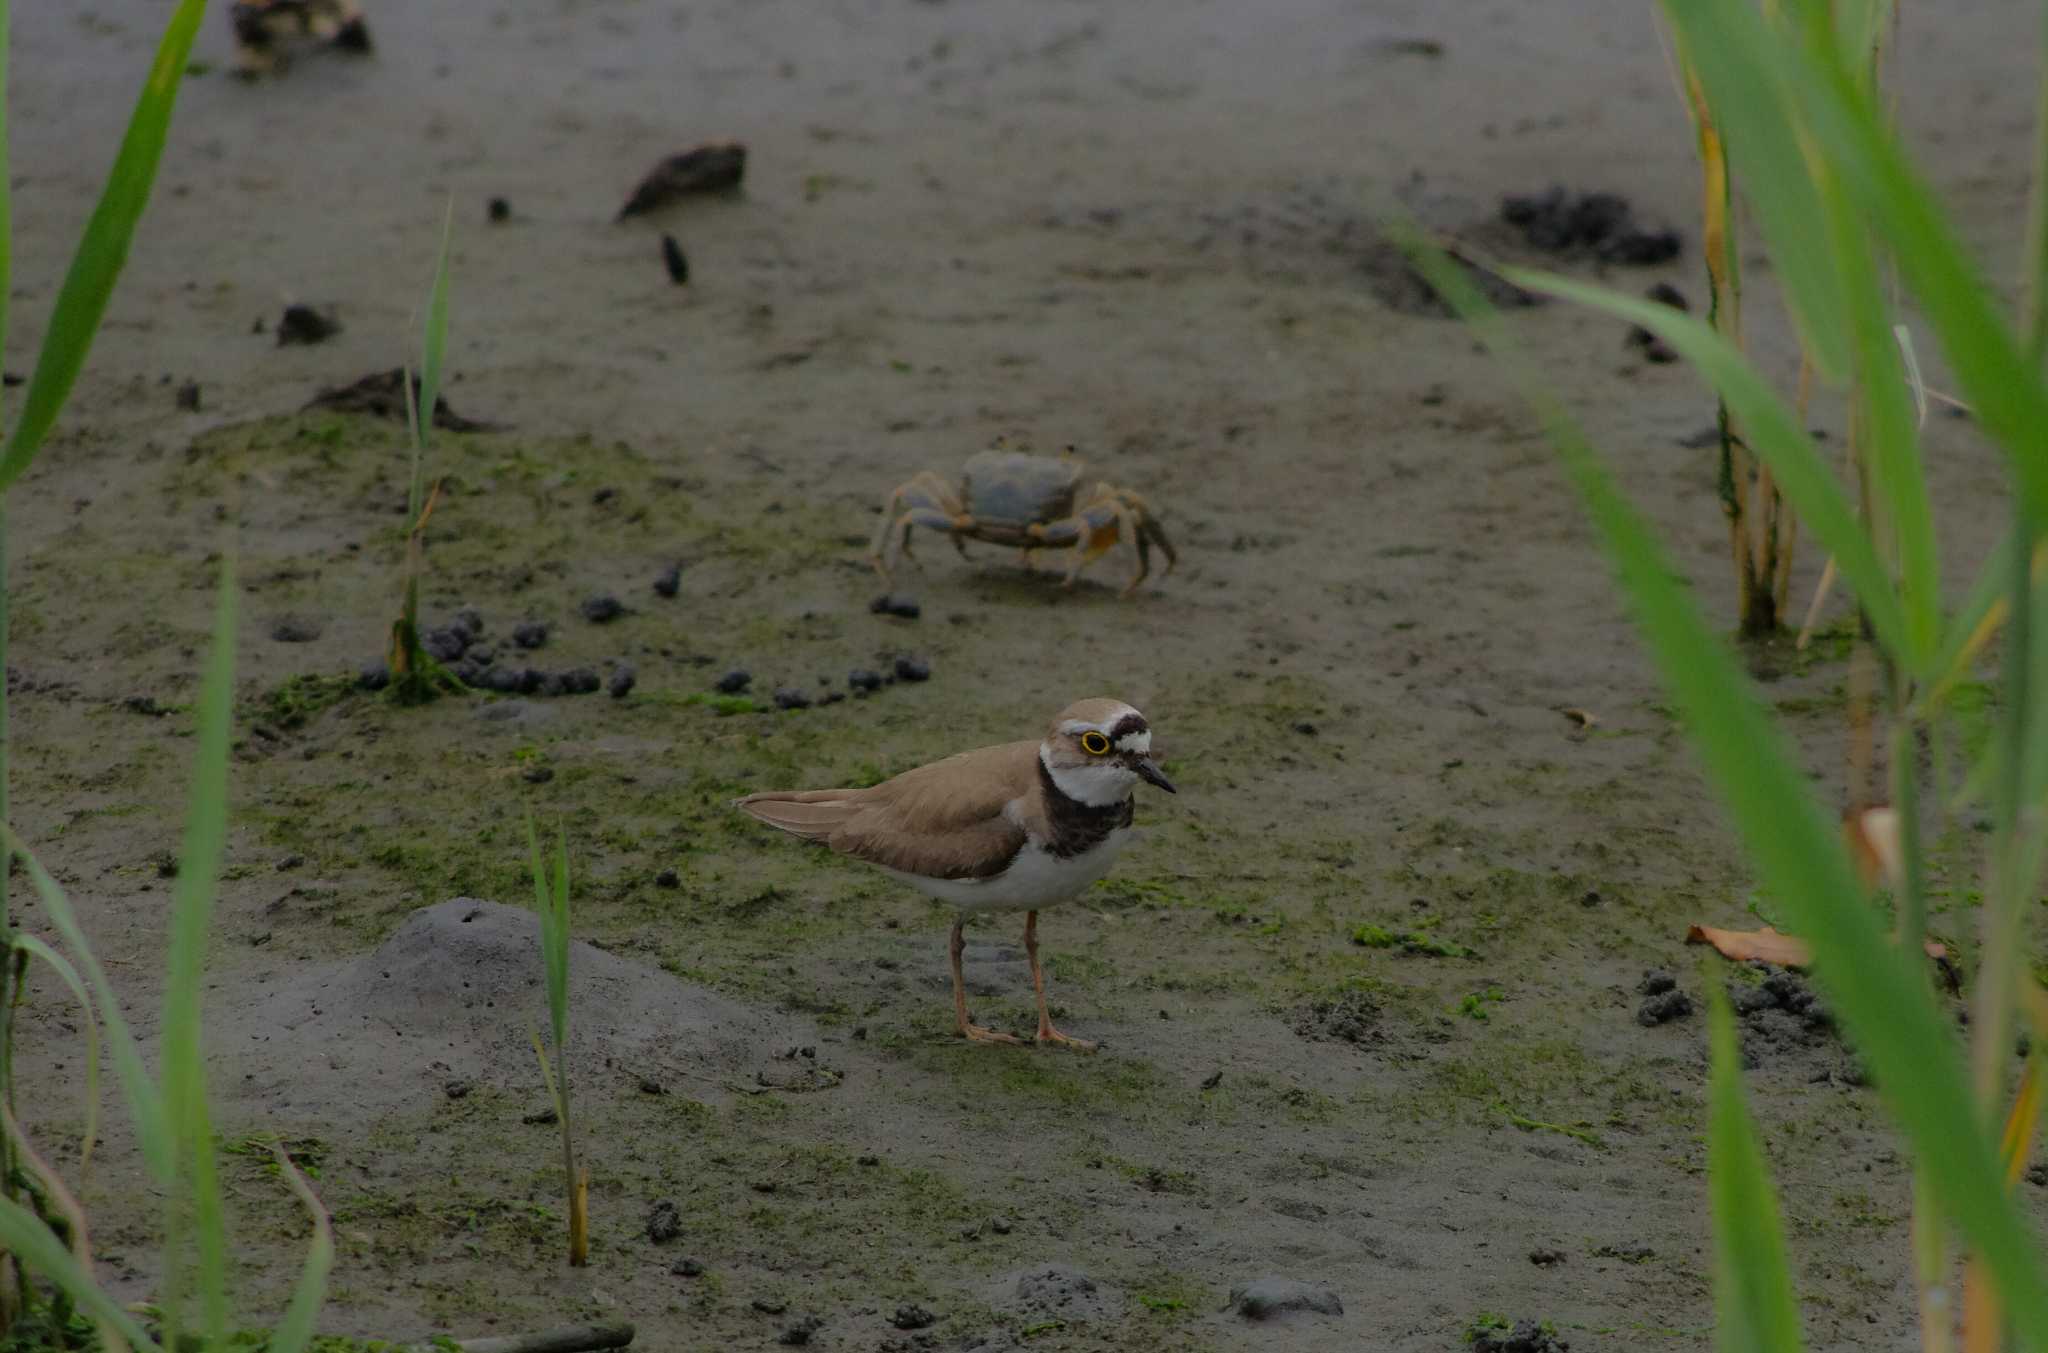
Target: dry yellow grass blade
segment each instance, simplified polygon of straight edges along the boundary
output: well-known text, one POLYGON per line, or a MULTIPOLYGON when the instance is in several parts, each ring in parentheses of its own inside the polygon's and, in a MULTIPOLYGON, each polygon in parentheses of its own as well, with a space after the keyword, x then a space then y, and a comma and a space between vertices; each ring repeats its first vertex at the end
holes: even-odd
MULTIPOLYGON (((2037 1059, 2029 1059, 2003 1129, 2000 1152, 2008 1189, 2016 1184, 2023 1171, 2039 1121, 2044 1092, 2037 1059)), ((2002 1331, 2001 1310, 1996 1291, 1980 1261, 1973 1255, 1966 1266, 1963 1299, 1963 1347, 1966 1353, 1997 1353, 2002 1331)), ((2032 1010, 2037 1026, 2043 1022, 2038 989, 2032 1010)))
POLYGON ((579 1168, 571 1198, 569 1226, 570 1230, 570 1247, 569 1262, 572 1267, 582 1267, 588 1265, 588 1214, 589 1172, 586 1166, 579 1168))

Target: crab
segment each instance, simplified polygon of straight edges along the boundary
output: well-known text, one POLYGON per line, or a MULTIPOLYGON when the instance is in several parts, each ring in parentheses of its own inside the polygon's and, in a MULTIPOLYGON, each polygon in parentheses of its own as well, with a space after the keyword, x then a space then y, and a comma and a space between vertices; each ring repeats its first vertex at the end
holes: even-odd
POLYGON ((1071 587, 1084 567, 1124 542, 1130 546, 1136 568, 1119 595, 1129 597, 1150 573, 1150 548, 1156 544, 1166 555, 1168 574, 1177 561, 1176 553, 1145 501, 1133 491, 1099 481, 1084 498, 1080 492, 1085 467, 1070 447, 1056 458, 1011 449, 999 439, 994 446, 971 457, 965 464, 957 490, 934 471, 924 470, 893 490, 883 504, 883 516, 869 558, 886 581, 897 557, 910 558, 910 532, 919 527, 948 534, 964 558, 968 539, 1021 548, 1027 568, 1036 550, 1062 548, 1072 550, 1062 585, 1071 587))

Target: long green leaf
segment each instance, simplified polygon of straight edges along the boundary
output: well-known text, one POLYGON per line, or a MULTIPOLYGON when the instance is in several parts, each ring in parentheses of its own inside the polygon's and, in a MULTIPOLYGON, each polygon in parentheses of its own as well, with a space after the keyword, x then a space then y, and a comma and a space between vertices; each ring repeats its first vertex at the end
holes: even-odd
POLYGON ((449 253, 452 234, 453 203, 452 196, 447 206, 442 237, 430 293, 423 338, 422 363, 418 408, 417 445, 423 449, 430 441, 441 378, 448 324, 449 298, 449 253))
POLYGON ((52 969, 72 992, 81 1008, 85 1023, 87 1068, 85 1094, 85 1116, 81 1142, 80 1175, 88 1171, 98 1131, 100 1055, 98 1024, 91 997, 76 968, 58 952, 33 935, 17 931, 12 939, 15 945, 41 960, 52 969))
POLYGON ((167 1128, 164 1106, 156 1084, 151 1079, 104 970, 87 941, 64 892, 12 830, 0 824, 7 845, 23 863, 45 911, 91 984, 106 1030, 112 1060, 133 1120, 139 1144, 152 1177, 160 1188, 169 1188, 175 1176, 175 1155, 167 1128))
MULTIPOLYGON (((2048 388, 2006 322, 1977 265, 1854 75, 1843 68, 1835 42, 1795 39, 1766 23, 1752 5, 1717 0, 1665 0, 1688 52, 1704 66, 1748 84, 1764 78, 1791 92, 1797 115, 1781 103, 1767 109, 1777 134, 1806 140, 1886 244, 1941 343, 1950 366, 1982 425, 2006 450, 2035 518, 2048 521, 2048 457, 2041 440, 2048 425, 2048 388)), ((1783 272, 1802 265, 1791 255, 1779 256, 1783 272)), ((1752 180, 1752 190, 1761 201, 1770 191, 1752 180)))
MULTIPOLYGON (((8 0, 0 0, 0 350, 5 350, 9 299, 11 292, 11 173, 9 165, 9 141, 7 116, 11 46, 11 6, 8 0)), ((0 817, 4 817, 4 804, 0 804, 0 817)))
MULTIPOLYGON (((1729 163, 1740 167, 1748 194, 1806 346, 1822 375, 1840 380, 1849 370, 1849 347, 1841 325, 1840 279, 1827 252, 1824 234, 1814 227, 1824 216, 1799 140, 1789 133, 1788 96, 1769 65, 1742 67, 1713 59, 1715 51, 1695 51, 1693 35, 1673 13, 1673 27, 1683 59, 1696 71, 1728 148, 1729 163)), ((1665 0, 1667 9, 1678 10, 1680 0, 1665 0)))
POLYGON ((297 1167, 282 1147, 274 1143, 271 1148, 284 1178, 312 1219, 313 1233, 307 1256, 286 1312, 272 1331, 265 1353, 302 1353, 313 1337, 313 1327, 323 1303, 334 1256, 334 1246, 330 1217, 297 1167))
POLYGON ((113 1327, 142 1353, 161 1353, 161 1349, 135 1319, 68 1250, 32 1210, 0 1196, 0 1247, 16 1255, 27 1269, 47 1277, 93 1319, 113 1327))
POLYGON ((1504 275, 1524 288, 1557 296, 1640 325, 1667 343, 1697 369, 1727 403, 1743 430, 1748 448, 1770 466, 1779 487, 1813 535, 1834 555, 1844 580, 1868 614, 1879 642, 1896 655, 1911 656, 1909 630, 1888 572, 1835 477, 1792 410, 1729 342, 1706 324, 1674 308, 1554 274, 1524 269, 1503 269, 1504 275))
POLYGON ((0 491, 27 470, 57 418, 86 359, 148 200, 166 139, 177 93, 205 7, 204 0, 181 0, 168 23, 102 195, 87 224, 57 298, 20 415, 0 457, 0 491))
MULTIPOLYGON (((224 1342, 229 1324, 225 1230, 206 1087, 201 1020, 206 949, 226 835, 228 755, 232 716, 237 594, 232 561, 222 561, 213 643, 198 702, 196 761, 171 919, 161 1055, 166 1114, 177 1144, 186 1197, 170 1199, 169 1237, 180 1237, 188 1208, 206 1337, 224 1342)), ((175 1255, 183 1248, 175 1243, 166 1246, 175 1255)))
POLYGON ((1654 533, 1622 496, 1580 430, 1545 387, 1529 373, 1498 315, 1438 250, 1410 234, 1411 250, 1432 284, 1507 362, 1554 442, 1604 544, 1690 736, 1748 848, 1760 879, 1783 904, 1818 956, 1815 974, 1876 1070, 1879 1089, 1959 1224, 1992 1266, 2005 1301, 2032 1347, 2048 1349, 2048 1295, 2029 1231, 2004 1190, 1987 1124, 1975 1113, 1952 1032, 1938 1011, 1917 960, 1888 941, 1853 872, 1840 835, 1812 799, 1780 732, 1768 721, 1733 658, 1702 619, 1654 533))
POLYGON ((1743 1091, 1734 1022, 1725 991, 1709 975, 1711 1048, 1709 1151, 1709 1184, 1716 1259, 1715 1284, 1719 1348, 1725 1353, 1789 1353, 1802 1347, 1800 1323, 1792 1292, 1777 1199, 1743 1091))

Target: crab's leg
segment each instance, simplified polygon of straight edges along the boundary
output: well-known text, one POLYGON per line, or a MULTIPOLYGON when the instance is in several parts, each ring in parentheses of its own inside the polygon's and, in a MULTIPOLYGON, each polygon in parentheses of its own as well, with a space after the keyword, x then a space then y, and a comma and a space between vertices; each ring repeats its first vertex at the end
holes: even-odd
POLYGON ((952 532, 964 514, 963 506, 947 485, 933 472, 926 470, 891 491, 884 503, 881 523, 871 546, 869 562, 886 581, 890 577, 892 557, 896 554, 909 555, 908 533, 912 524, 952 532))

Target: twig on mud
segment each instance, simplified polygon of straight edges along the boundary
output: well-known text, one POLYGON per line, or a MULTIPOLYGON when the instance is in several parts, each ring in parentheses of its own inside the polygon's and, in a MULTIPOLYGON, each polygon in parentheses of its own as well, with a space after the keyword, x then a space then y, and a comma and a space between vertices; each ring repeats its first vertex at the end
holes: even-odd
POLYGON ((1604 1140, 1587 1128, 1546 1122, 1527 1117, 1515 1111, 1505 1104, 1497 1102, 1494 1107, 1504 1115, 1511 1124, 1525 1131, 1545 1131, 1565 1135, 1600 1149, 1605 1149, 1604 1140))

